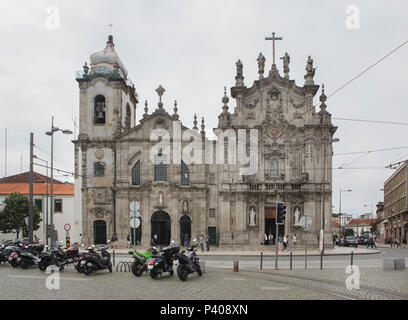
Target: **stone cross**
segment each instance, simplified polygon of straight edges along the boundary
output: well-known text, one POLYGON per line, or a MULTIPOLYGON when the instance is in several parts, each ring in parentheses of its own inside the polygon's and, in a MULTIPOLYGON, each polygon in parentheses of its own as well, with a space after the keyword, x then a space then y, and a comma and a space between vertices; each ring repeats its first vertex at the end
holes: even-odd
POLYGON ((110 27, 110 34, 112 34, 112 27, 115 26, 111 23, 107 26, 110 27))
POLYGON ((281 37, 275 37, 275 32, 273 32, 272 35, 272 37, 265 37, 265 40, 272 40, 272 45, 273 61, 273 66, 277 65, 275 63, 275 40, 283 40, 283 38, 281 37))

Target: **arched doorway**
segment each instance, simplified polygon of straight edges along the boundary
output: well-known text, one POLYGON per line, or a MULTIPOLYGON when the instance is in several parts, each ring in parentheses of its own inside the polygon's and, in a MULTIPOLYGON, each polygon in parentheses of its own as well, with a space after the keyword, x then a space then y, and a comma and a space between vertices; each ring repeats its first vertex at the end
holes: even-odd
POLYGON ((185 215, 183 215, 180 219, 180 243, 183 244, 184 244, 186 235, 188 236, 188 240, 191 241, 191 220, 189 216, 185 215))
POLYGON ((167 245, 170 243, 171 235, 171 219, 169 215, 164 211, 157 211, 152 215, 151 220, 151 238, 156 240, 154 241, 156 241, 158 245, 167 245))
POLYGON ((107 240, 106 227, 106 222, 102 220, 97 220, 93 222, 94 230, 94 244, 106 244, 107 240))

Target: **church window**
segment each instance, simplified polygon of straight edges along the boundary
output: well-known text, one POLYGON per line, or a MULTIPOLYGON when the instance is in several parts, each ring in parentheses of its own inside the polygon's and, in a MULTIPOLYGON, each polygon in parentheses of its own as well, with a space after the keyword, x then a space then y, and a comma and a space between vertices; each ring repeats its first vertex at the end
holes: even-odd
POLYGON ((187 165, 186 165, 183 160, 181 163, 181 185, 184 186, 189 186, 190 184, 189 173, 189 169, 187 165))
POLYGON ((159 154, 155 156, 154 169, 154 177, 155 181, 167 181, 167 159, 166 155, 160 154, 159 154))
POLYGON ((131 110, 129 104, 127 104, 126 107, 126 112, 125 123, 125 127, 128 129, 130 129, 131 125, 131 110))
POLYGON ((140 185, 140 169, 141 167, 140 160, 136 162, 136 163, 132 169, 132 185, 140 185))
POLYGON ((97 176, 104 176, 105 166, 106 165, 102 162, 96 162, 94 165, 94 175, 97 176))
POLYGON ((279 162, 278 158, 274 157, 270 160, 270 176, 275 177, 279 176, 280 173, 279 162))
POLYGON ((94 122, 97 124, 105 124, 106 118, 106 104, 105 97, 102 95, 98 95, 95 97, 94 112, 94 122))

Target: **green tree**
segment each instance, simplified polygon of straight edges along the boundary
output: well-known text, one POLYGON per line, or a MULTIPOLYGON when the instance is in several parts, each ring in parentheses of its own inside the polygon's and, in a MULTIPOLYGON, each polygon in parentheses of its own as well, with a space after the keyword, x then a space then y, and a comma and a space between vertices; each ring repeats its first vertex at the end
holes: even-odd
POLYGON ((348 227, 345 231, 345 236, 354 236, 354 230, 349 228, 348 227))
MULTIPOLYGON (((0 232, 5 233, 16 233, 16 236, 18 239, 20 232, 28 233, 28 227, 26 224, 25 219, 29 214, 29 197, 16 192, 7 196, 4 202, 5 206, 3 211, 0 214, 0 232)), ((36 206, 33 206, 34 215, 33 216, 33 230, 38 230, 40 226, 40 222, 42 221, 39 210, 36 206)))

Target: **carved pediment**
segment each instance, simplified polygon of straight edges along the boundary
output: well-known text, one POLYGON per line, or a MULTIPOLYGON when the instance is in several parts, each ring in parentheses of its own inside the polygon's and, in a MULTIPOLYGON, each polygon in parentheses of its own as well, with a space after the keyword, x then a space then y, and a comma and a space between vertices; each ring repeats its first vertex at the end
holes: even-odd
POLYGON ((101 219, 110 217, 111 213, 110 211, 104 208, 101 207, 98 207, 90 209, 90 213, 97 219, 101 219))

